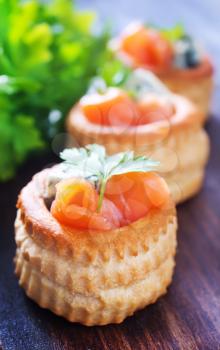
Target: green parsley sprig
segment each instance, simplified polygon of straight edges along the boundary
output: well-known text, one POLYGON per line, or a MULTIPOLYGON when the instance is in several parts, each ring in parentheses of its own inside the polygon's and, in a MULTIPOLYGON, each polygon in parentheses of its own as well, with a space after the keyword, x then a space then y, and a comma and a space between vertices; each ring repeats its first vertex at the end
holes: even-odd
POLYGON ((0 0, 0 181, 7 180, 15 174, 16 168, 27 156, 32 151, 36 151, 50 145, 53 138, 57 133, 63 130, 64 118, 72 105, 86 92, 90 79, 95 75, 105 59, 106 51, 106 44, 109 38, 109 30, 103 30, 95 35, 93 28, 96 13, 89 11, 80 11, 76 9, 72 0, 50 0, 46 1, 30 0, 0 0))
POLYGON ((91 180, 98 184, 99 194, 98 206, 97 211, 99 212, 101 208, 107 182, 112 176, 132 172, 143 172, 156 171, 159 165, 159 162, 154 161, 144 156, 135 156, 133 151, 122 152, 109 156, 107 155, 104 147, 96 144, 86 146, 85 148, 79 148, 65 149, 60 155, 61 158, 68 167, 71 166, 72 170, 76 169, 76 173, 80 171, 83 175, 83 177, 91 180))

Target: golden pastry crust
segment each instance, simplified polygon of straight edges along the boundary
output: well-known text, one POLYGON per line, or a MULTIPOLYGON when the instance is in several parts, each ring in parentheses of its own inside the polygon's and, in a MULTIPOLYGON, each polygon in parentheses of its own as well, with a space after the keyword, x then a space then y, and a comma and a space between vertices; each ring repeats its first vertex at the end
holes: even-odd
POLYGON ((159 77, 164 84, 173 92, 180 95, 184 96, 192 101, 197 107, 204 116, 204 120, 205 122, 209 115, 210 103, 212 95, 214 83, 213 80, 213 68, 211 62, 208 58, 205 58, 201 64, 197 68, 183 69, 172 69, 164 74, 158 74, 159 77))
POLYGON ((153 210, 145 217, 129 225, 116 230, 105 232, 88 232, 70 229, 61 226, 52 216, 46 207, 40 193, 39 183, 43 184, 48 169, 37 175, 21 192, 18 203, 18 213, 15 226, 17 248, 16 257, 16 273, 19 278, 19 283, 25 290, 28 296, 33 299, 41 306, 49 309, 73 322, 78 322, 88 325, 102 325, 110 323, 119 323, 138 309, 156 301, 158 297, 165 293, 167 288, 171 281, 174 267, 174 258, 176 247, 176 214, 172 201, 165 208, 153 210))
POLYGON ((93 124, 88 121, 77 106, 72 109, 67 120, 67 129, 77 142, 82 146, 96 142, 96 143, 105 145, 107 152, 111 154, 121 151, 134 150, 138 155, 143 154, 160 161, 161 163, 160 171, 170 187, 171 192, 176 203, 179 203, 197 193, 201 186, 204 173, 204 168, 208 158, 209 150, 209 141, 207 133, 202 129, 203 118, 203 114, 195 108, 193 104, 183 97, 172 94, 171 100, 174 106, 175 112, 170 121, 163 121, 150 124, 142 125, 138 127, 130 127, 126 129, 115 127, 105 127, 93 124))

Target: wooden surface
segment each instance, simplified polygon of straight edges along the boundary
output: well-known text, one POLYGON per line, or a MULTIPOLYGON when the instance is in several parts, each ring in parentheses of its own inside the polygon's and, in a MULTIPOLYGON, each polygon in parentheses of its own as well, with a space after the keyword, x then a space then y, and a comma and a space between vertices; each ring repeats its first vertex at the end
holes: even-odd
MULTIPOLYGON (((15 203, 18 192, 34 173, 57 159, 52 153, 28 161, 26 165, 21 168, 15 180, 0 186, 0 349, 9 350, 32 350, 36 349, 73 350, 104 350, 182 349, 187 350, 198 349, 213 350, 220 349, 220 185, 220 119, 216 113, 209 123, 207 128, 211 138, 211 155, 207 170, 206 178, 203 190, 199 195, 178 208, 179 225, 177 263, 173 282, 167 294, 156 303, 144 310, 138 312, 120 325, 88 328, 75 324, 71 324, 47 311, 40 308, 27 298, 18 284, 13 272, 14 268, 13 259, 15 248, 13 233, 13 223, 15 216, 15 203)), ((217 62, 219 47, 212 46, 213 54, 217 62)), ((207 12, 203 12, 203 19, 206 23, 209 19, 207 6, 207 12)), ((199 6, 199 1, 188 2, 188 11, 192 11, 191 4, 196 2, 199 6)), ((94 1, 97 7, 103 6, 100 1, 94 1)), ((216 90, 216 95, 220 100, 220 91, 216 90)), ((219 107, 217 103, 213 108, 216 112, 219 107)), ((213 0, 213 6, 218 3, 213 0)), ((213 26, 215 16, 213 11, 213 26)))

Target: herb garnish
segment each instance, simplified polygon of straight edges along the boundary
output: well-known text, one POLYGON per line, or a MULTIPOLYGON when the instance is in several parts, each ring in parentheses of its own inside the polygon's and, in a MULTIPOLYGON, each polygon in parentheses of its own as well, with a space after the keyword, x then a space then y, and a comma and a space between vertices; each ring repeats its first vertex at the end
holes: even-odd
POLYGON ((73 104, 86 92, 90 79, 97 74, 99 69, 106 61, 107 42, 111 36, 107 27, 94 34, 94 22, 96 13, 89 11, 79 11, 72 0, 0 0, 0 181, 8 180, 14 175, 17 167, 27 156, 32 151, 37 151, 45 147, 49 147, 54 136, 63 129, 65 116, 73 104))
POLYGON ((99 198, 97 211, 99 212, 101 208, 104 196, 106 186, 107 182, 113 175, 117 175, 132 172, 146 172, 153 171, 157 170, 159 163, 150 159, 145 156, 135 156, 133 151, 130 151, 118 153, 111 156, 107 155, 104 147, 96 144, 91 144, 93 145, 88 145, 84 148, 78 148, 66 149, 60 153, 60 156, 68 166, 75 167, 76 171, 79 171, 83 173, 84 177, 93 181, 98 184, 99 194, 99 198))
POLYGON ((185 30, 183 24, 179 23, 177 23, 174 27, 167 29, 169 28, 164 29, 160 29, 160 31, 165 38, 171 42, 176 42, 176 41, 181 39, 185 34, 185 30))

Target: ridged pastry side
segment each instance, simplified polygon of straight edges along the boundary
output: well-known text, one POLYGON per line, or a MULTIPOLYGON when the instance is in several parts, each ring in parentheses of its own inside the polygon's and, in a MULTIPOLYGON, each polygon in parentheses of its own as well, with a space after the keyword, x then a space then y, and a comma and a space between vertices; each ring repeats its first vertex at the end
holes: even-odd
POLYGON ((21 218, 20 211, 18 211, 15 227, 17 248, 16 257, 16 273, 19 278, 19 283, 25 290, 28 296, 34 300, 41 306, 48 309, 72 322, 79 322, 86 325, 104 325, 110 323, 120 323, 128 316, 133 314, 136 310, 142 308, 156 301, 158 297, 164 294, 171 281, 174 267, 174 258, 176 247, 176 221, 175 212, 171 211, 157 232, 153 236, 147 228, 142 241, 137 240, 137 250, 135 255, 124 247, 124 255, 118 258, 113 249, 108 259, 103 259, 103 254, 97 255, 95 259, 91 261, 83 257, 75 259, 74 255, 60 255, 58 250, 50 249, 39 244, 30 233, 21 218))
POLYGON ((209 139, 205 130, 201 128, 198 129, 192 128, 184 132, 180 133, 171 139, 168 143, 167 148, 173 152, 173 157, 168 156, 171 158, 170 164, 171 162, 170 170, 161 174, 165 179, 169 187, 175 202, 178 204, 188 199, 197 193, 201 189, 205 173, 205 166, 208 159, 210 146, 209 145, 209 139), (176 154, 176 165, 173 160, 176 154), (172 164, 174 168, 172 170, 172 164))
POLYGON ((211 98, 213 90, 213 80, 212 76, 205 76, 198 79, 186 79, 173 75, 165 77, 160 77, 161 81, 174 93, 181 95, 187 98, 193 102, 204 117, 204 123, 210 115, 210 108, 211 98))
POLYGON ((204 178, 204 169, 200 167, 193 167, 183 171, 179 171, 174 174, 169 176, 165 176, 165 179, 169 187, 170 191, 172 194, 172 196, 177 204, 179 204, 190 198, 198 193, 202 186, 204 178))

